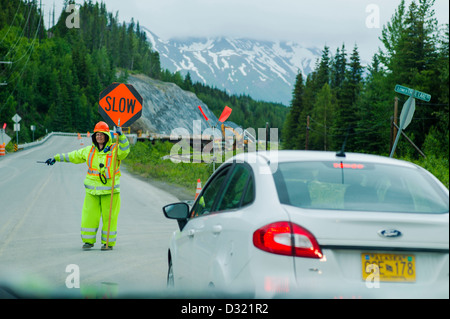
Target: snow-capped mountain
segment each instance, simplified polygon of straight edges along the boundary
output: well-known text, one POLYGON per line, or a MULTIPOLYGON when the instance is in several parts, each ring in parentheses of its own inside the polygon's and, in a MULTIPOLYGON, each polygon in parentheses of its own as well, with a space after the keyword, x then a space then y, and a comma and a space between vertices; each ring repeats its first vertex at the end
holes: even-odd
POLYGON ((231 94, 246 94, 257 100, 281 103, 285 105, 290 105, 296 76, 300 69, 304 77, 314 69, 317 60, 321 55, 321 50, 317 48, 306 48, 294 42, 275 42, 246 39, 234 39, 225 37, 209 38, 195 38, 163 40, 146 28, 141 26, 141 30, 145 31, 153 49, 159 52, 160 56, 161 67, 172 72, 179 71, 184 76, 189 72, 193 82, 200 82, 212 87, 216 87, 231 94))

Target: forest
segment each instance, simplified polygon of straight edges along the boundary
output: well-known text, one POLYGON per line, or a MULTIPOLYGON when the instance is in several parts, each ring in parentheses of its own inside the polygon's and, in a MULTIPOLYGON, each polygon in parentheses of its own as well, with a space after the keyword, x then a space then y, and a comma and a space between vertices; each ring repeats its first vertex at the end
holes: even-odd
MULTIPOLYGON (((12 117, 17 113, 22 118, 19 136, 19 143, 32 142, 31 124, 37 127, 33 137, 38 138, 51 131, 78 132, 90 131, 101 118, 98 113, 98 101, 100 92, 113 82, 126 82, 127 74, 138 73, 163 81, 175 83, 185 90, 194 92, 216 114, 220 114, 226 105, 234 109, 229 119, 244 128, 251 127, 265 127, 267 121, 271 127, 282 127, 288 111, 287 106, 255 100, 248 96, 231 95, 218 89, 199 83, 192 83, 189 74, 183 78, 179 72, 173 73, 161 68, 158 52, 153 50, 139 24, 132 19, 129 23, 119 22, 119 12, 114 13, 108 12, 105 3, 100 3, 89 0, 78 6, 79 20, 77 26, 70 27, 74 22, 71 12, 64 9, 53 27, 46 30, 38 0, 0 0, 0 60, 9 63, 0 63, 0 101, 0 122, 7 124, 6 131, 9 136, 14 136, 12 117)), ((66 2, 66 6, 75 3, 71 0, 66 2)))
POLYGON ((394 89, 397 84, 416 90, 430 94, 432 99, 428 102, 416 99, 415 112, 411 122, 404 131, 415 147, 402 135, 395 152, 399 156, 417 158, 421 156, 416 147, 426 155, 445 159, 448 167, 449 150, 449 25, 439 25, 434 15, 433 0, 412 1, 407 8, 402 0, 388 23, 381 29, 379 51, 374 54, 370 66, 362 67, 357 45, 349 49, 343 44, 332 53, 326 45, 314 71, 306 76, 300 73, 297 76, 290 110, 282 131, 283 147, 287 149, 302 149, 339 151, 345 143, 345 151, 369 153, 389 156, 395 135, 395 128, 391 123, 398 122, 402 108, 409 96, 396 93, 394 89), (394 113, 396 103, 398 112, 394 113))

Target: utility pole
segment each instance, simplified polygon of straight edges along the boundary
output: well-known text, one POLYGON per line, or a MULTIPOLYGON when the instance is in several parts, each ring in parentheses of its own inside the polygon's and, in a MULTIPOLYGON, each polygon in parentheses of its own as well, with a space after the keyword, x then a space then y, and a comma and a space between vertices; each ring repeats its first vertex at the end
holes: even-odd
POLYGON ((307 118, 306 135, 305 146, 305 150, 308 150, 309 136, 309 131, 310 127, 309 129, 310 123, 310 117, 308 114, 307 118))
MULTIPOLYGON (((10 61, 0 61, 0 64, 12 64, 12 62, 10 61)), ((9 83, 4 82, 0 82, 0 86, 5 86, 9 83)))
MULTIPOLYGON (((42 9, 42 0, 40 0, 39 17, 41 20, 42 26, 41 30, 44 30, 45 26, 44 28, 44 15, 42 9)), ((43 32, 39 32, 39 43, 40 43, 43 37, 43 32)))
MULTIPOLYGON (((393 117, 394 126, 393 137, 395 138, 397 136, 398 118, 398 97, 395 97, 394 104, 394 119, 393 117)), ((391 142, 394 143, 394 140, 391 142)))
POLYGON ((327 151, 327 125, 326 127, 327 122, 326 111, 325 109, 324 116, 324 151, 327 151))
POLYGON ((394 144, 395 138, 397 134, 398 122, 398 97, 395 97, 394 102, 394 114, 395 115, 391 116, 391 126, 390 145, 389 151, 390 153, 392 149, 394 144))

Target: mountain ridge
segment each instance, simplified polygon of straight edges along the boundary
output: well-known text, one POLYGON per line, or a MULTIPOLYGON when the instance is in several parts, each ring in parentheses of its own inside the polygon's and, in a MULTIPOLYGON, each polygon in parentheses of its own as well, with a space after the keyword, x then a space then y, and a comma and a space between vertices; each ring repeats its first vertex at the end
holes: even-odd
POLYGON ((296 76, 300 70, 305 77, 314 70, 317 61, 323 52, 316 47, 306 48, 293 41, 277 41, 255 40, 247 38, 233 38, 221 36, 204 38, 200 37, 174 38, 167 40, 163 40, 146 27, 141 26, 153 48, 160 54, 161 67, 173 72, 180 72, 184 77, 189 71, 192 81, 215 87, 225 91, 230 94, 247 95, 257 100, 279 103, 286 105, 290 104, 296 76))

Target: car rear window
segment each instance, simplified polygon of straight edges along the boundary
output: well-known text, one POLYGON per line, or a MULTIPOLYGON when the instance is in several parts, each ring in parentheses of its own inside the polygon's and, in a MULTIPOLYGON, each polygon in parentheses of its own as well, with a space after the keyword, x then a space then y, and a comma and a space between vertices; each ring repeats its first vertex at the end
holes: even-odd
POLYGON ((444 213, 449 212, 449 197, 430 176, 420 169, 373 163, 345 163, 337 161, 330 162, 326 161, 300 162, 279 163, 277 171, 273 174, 279 198, 281 203, 303 208, 360 211, 400 212, 423 213, 444 213))

